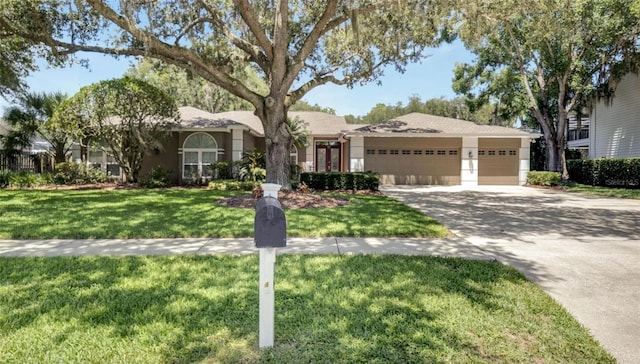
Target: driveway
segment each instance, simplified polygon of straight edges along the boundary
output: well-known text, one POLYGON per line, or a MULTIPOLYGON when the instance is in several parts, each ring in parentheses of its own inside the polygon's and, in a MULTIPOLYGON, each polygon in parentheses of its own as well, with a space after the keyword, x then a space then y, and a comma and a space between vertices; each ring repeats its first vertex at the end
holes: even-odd
POLYGON ((571 312, 620 363, 640 363, 640 200, 601 198, 550 190, 521 187, 502 186, 465 188, 461 187, 413 187, 396 186, 383 188, 384 193, 426 213, 450 228, 459 237, 480 248, 484 253, 516 268, 541 287, 571 312))

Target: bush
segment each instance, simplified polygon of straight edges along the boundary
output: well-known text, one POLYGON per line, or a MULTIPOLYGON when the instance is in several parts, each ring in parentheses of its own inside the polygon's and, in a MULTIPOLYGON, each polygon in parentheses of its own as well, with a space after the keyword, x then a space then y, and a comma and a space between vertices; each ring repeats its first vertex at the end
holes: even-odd
POLYGON ((589 185, 608 187, 640 188, 640 158, 617 158, 609 159, 599 158, 601 159, 577 160, 571 160, 567 161, 567 167, 571 180, 578 183, 589 185))
POLYGON ((223 180, 225 181, 211 181, 208 185, 208 189, 214 190, 225 191, 253 191, 255 188, 260 186, 260 182, 250 181, 223 180))
POLYGON ((88 184, 102 183, 107 181, 107 174, 103 170, 89 166, 83 163, 69 162, 64 162, 56 164, 53 180, 56 184, 81 184, 90 183, 88 184))
POLYGON ((0 170, 0 188, 4 188, 8 187, 10 181, 10 177, 12 173, 10 170, 0 170))
POLYGON ((171 177, 172 171, 168 169, 161 166, 156 166, 140 180, 140 186, 146 188, 163 188, 168 187, 172 184, 171 181, 171 177))
POLYGON ((560 185, 561 181, 561 174, 557 172, 539 171, 530 171, 527 175, 527 182, 529 185, 548 186, 556 186, 560 185))
POLYGON ((212 163, 210 167, 212 172, 213 179, 217 179, 224 180, 233 178, 232 168, 232 164, 227 161, 217 161, 219 162, 212 163))
POLYGON ((379 186, 379 174, 374 172, 303 172, 300 176, 300 183, 303 183, 310 188, 318 190, 378 190, 379 186))

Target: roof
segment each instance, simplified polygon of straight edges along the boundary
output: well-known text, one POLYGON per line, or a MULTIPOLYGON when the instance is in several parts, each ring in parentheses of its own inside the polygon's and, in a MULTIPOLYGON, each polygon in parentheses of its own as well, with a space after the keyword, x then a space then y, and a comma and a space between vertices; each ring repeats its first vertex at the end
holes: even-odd
POLYGON ((468 121, 457 119, 426 114, 418 113, 410 113, 379 124, 369 125, 359 127, 346 134, 349 135, 397 136, 400 134, 410 134, 423 137, 428 136, 440 137, 445 136, 474 136, 497 137, 533 137, 533 134, 518 129, 499 126, 483 125, 468 121))
MULTIPOLYGON (((498 126, 482 125, 462 120, 419 113, 410 113, 379 124, 369 125, 347 124, 344 117, 316 111, 290 111, 287 116, 291 118, 298 118, 305 123, 310 135, 315 136, 336 136, 342 134, 349 136, 361 135, 366 136, 398 136, 398 135, 427 137, 432 136, 474 136, 497 137, 536 137, 536 135, 517 129, 498 126)), ((192 107, 179 107, 182 123, 177 127, 183 129, 196 129, 229 128, 238 127, 247 128, 256 135, 263 136, 264 130, 260 119, 251 111, 233 111, 218 113, 211 113, 192 107)))
MULTIPOLYGON (((260 119, 251 111, 233 111, 218 113, 211 113, 191 107, 179 107, 182 122, 179 128, 228 128, 234 126, 245 126, 259 135, 264 135, 264 130, 260 119)), ((362 125, 347 124, 343 117, 321 112, 303 111, 298 112, 292 111, 288 113, 288 117, 293 119, 297 117, 305 123, 311 135, 336 135, 362 125)))

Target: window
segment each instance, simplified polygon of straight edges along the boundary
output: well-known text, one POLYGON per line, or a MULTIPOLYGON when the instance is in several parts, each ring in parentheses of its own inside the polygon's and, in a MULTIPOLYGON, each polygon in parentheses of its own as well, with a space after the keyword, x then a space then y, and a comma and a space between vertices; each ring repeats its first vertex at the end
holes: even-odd
POLYGON ((88 163, 91 167, 102 170, 109 176, 117 177, 121 176, 121 171, 120 167, 113 156, 100 150, 89 150, 88 155, 88 163))
POLYGON ((510 156, 516 156, 517 154, 518 153, 514 150, 510 150, 509 153, 510 156))
POLYGON ((485 154, 485 150, 479 150, 478 153, 479 156, 484 156, 485 154))
POLYGON ((413 150, 413 154, 416 155, 422 155, 423 153, 423 151, 421 150, 413 150))
POLYGON ((437 153, 437 155, 442 156, 442 155, 446 155, 446 151, 444 150, 438 150, 437 153))
POLYGON ((495 156, 496 155, 495 150, 490 150, 489 152, 488 150, 488 155, 493 156, 495 156))
POLYGON ((387 150, 381 149, 382 150, 378 150, 378 154, 381 155, 385 155, 387 154, 387 150))
POLYGON ((390 150, 389 153, 391 155, 398 155, 399 153, 399 151, 397 150, 390 150))
POLYGON ((373 149, 367 149, 366 152, 367 155, 373 155, 375 154, 375 150, 373 149))
POLYGON ((402 155, 410 155, 411 153, 411 151, 409 150, 402 150, 402 155))
POLYGON ((200 132, 189 135, 185 140, 183 144, 183 178, 211 177, 211 168, 209 168, 211 164, 217 162, 217 144, 214 138, 210 134, 200 132))
POLYGON ((504 150, 500 150, 499 153, 500 156, 506 156, 506 151, 504 150))
POLYGON ((449 150, 449 155, 455 156, 458 155, 458 150, 449 150))
POLYGON ((426 150, 425 153, 427 155, 434 155, 434 150, 426 150))

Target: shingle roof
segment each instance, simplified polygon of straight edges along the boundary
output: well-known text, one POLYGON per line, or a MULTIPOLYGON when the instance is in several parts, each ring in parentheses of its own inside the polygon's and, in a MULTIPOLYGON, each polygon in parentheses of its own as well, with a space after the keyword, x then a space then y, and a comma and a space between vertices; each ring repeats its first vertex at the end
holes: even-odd
MULTIPOLYGON (((182 119, 181 128, 222 128, 232 126, 243 125, 248 127, 260 135, 264 135, 264 130, 260 119, 250 111, 232 111, 212 114, 208 112, 191 107, 180 107, 179 109, 182 119)), ((293 111, 288 113, 289 118, 299 118, 305 123, 311 135, 336 135, 344 131, 350 130, 361 125, 348 125, 343 117, 320 112, 310 112, 306 111, 298 112, 293 111)))
POLYGON ((423 136, 431 134, 434 136, 463 136, 467 135, 471 136, 516 137, 524 137, 531 136, 532 134, 513 128, 506 127, 476 124, 472 122, 451 118, 437 116, 419 113, 411 113, 406 115, 397 117, 389 121, 378 124, 365 126, 357 128, 347 134, 356 135, 368 135, 375 134, 384 135, 411 134, 419 134, 423 136))

